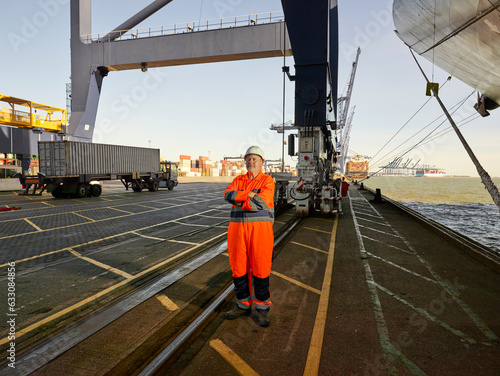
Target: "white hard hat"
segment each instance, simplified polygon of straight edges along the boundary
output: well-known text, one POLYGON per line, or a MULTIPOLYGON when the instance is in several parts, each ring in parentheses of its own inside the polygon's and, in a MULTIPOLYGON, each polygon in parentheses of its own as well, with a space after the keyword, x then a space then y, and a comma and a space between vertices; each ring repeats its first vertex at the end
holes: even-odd
POLYGON ((245 160, 247 156, 251 154, 258 155, 264 160, 264 153, 262 149, 258 146, 252 146, 250 147, 249 147, 245 153, 244 159, 245 157, 245 160))

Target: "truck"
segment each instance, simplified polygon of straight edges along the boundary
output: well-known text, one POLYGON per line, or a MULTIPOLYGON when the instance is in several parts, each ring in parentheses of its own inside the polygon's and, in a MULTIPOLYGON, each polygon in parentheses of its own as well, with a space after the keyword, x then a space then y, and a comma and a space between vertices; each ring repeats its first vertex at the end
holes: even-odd
POLYGON ((160 153, 159 149, 133 147, 127 146, 71 141, 42 141, 38 142, 40 171, 36 176, 25 176, 16 173, 24 190, 23 194, 29 194, 31 188, 33 194, 42 194, 45 190, 50 193, 56 198, 75 197, 80 198, 93 196, 98 198, 102 192, 101 182, 107 180, 120 180, 128 191, 129 187, 135 192, 140 192, 144 189, 154 192, 161 188, 173 189, 178 184, 177 177, 177 167, 174 163, 166 161, 160 162, 160 153))

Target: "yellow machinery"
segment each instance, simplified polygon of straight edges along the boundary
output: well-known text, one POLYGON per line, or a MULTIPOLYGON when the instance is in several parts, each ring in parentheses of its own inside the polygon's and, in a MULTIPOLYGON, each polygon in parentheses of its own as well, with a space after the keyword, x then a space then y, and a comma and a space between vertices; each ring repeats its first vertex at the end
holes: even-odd
POLYGON ((49 132, 53 132, 57 133, 64 132, 67 124, 67 113, 66 109, 59 108, 38 103, 22 99, 0 94, 0 101, 8 104, 10 108, 3 108, 0 102, 0 124, 22 128, 39 128, 49 132))

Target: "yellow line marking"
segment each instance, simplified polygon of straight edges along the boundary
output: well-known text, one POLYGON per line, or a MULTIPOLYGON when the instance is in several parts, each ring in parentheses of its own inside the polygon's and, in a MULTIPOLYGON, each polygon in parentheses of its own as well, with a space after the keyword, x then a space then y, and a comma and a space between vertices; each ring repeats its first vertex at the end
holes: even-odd
POLYGON ((210 341, 210 346, 218 352, 238 373, 239 375, 248 376, 259 376, 259 374, 252 369, 244 360, 235 353, 226 345, 219 339, 215 339, 210 341))
POLYGON ((331 232, 317 229, 312 228, 308 227, 302 227, 305 229, 311 230, 313 231, 320 232, 328 234, 331 234, 331 232))
POLYGON ((191 245, 196 245, 199 243, 190 242, 175 240, 167 240, 168 242, 172 242, 177 243, 191 245))
POLYGON ((322 346, 327 315, 328 306, 330 291, 330 286, 332 277, 336 234, 338 222, 338 215, 337 213, 331 235, 329 251, 325 273, 317 313, 306 364, 304 372, 304 375, 310 376, 314 376, 318 375, 321 356, 322 346))
POLYGON ((93 222, 95 222, 95 220, 91 218, 84 216, 75 212, 72 212, 74 213, 70 213, 76 215, 83 218, 93 222))
POLYGON ((291 243, 307 248, 317 251, 322 253, 329 254, 329 252, 323 250, 307 245, 293 241, 291 241, 291 243))
POLYGON ((25 221, 32 226, 38 231, 45 231, 39 227, 29 220, 25 218, 24 217, 24 221, 25 221))
MULTIPOLYGON (((272 274, 277 276, 294 284, 305 289, 315 293, 319 295, 321 294, 321 291, 317 289, 298 281, 278 272, 272 270, 271 273, 272 274)), ((228 251, 220 254, 229 257, 228 251)))
POLYGON ((134 232, 130 232, 133 234, 144 238, 160 241, 164 241, 166 239, 155 237, 149 236, 141 234, 135 231, 132 231, 134 232))
MULTIPOLYGON (((174 222, 176 220, 172 220, 160 223, 159 223, 134 230, 122 233, 111 235, 107 237, 97 239, 87 242, 72 246, 72 248, 77 248, 107 240, 113 239, 117 237, 122 236, 144 230, 156 227, 170 223, 174 222)), ((67 248, 63 248, 58 250, 30 257, 25 259, 13 260, 18 263, 31 260, 49 255, 56 253, 62 252, 67 250, 67 248)), ((192 217, 198 214, 194 214, 190 215, 180 218, 182 219, 192 217)), ((0 268, 8 265, 8 263, 0 264, 0 268)), ((68 227, 72 227, 76 225, 72 225, 70 226, 65 226, 60 228, 68 227)), ((44 231, 49 231, 48 229, 44 231)), ((211 210, 207 210, 207 212, 211 210)), ((225 232, 222 234, 226 234, 225 232)))
MULTIPOLYGON (((16 338, 28 333, 31 331, 36 329, 41 326, 67 314, 85 305, 130 282, 135 279, 139 278, 175 260, 207 243, 227 234, 223 233, 211 238, 204 242, 190 248, 180 253, 137 274, 130 279, 126 279, 102 291, 79 302, 39 321, 21 330, 16 332, 16 338)), ((0 346, 10 341, 8 336, 0 340, 0 346)), ((61 251, 72 251, 69 247, 61 251)), ((58 253, 59 251, 51 252, 52 253, 58 253)), ((42 256, 34 256, 38 258, 42 256)))
POLYGON ((157 300, 165 307, 169 310, 172 311, 179 310, 179 306, 177 305, 165 295, 161 294, 163 295, 160 295, 156 296, 157 300))
MULTIPOLYGON (((148 212, 139 213, 123 214, 125 215, 96 220, 95 222, 98 222, 111 220, 115 220, 117 219, 135 215, 143 215, 148 212)), ((88 223, 81 223, 51 228, 50 229, 42 230, 40 231, 53 231, 65 228, 80 226, 88 224, 88 223)), ((0 237, 0 240, 10 238, 18 237, 36 233, 35 231, 26 233, 11 235, 0 237)), ((187 205, 193 204, 193 202, 189 203, 185 203, 172 206, 164 208, 155 208, 150 211, 164 210, 187 205)), ((171 220, 162 224, 168 223, 175 222, 175 220, 171 220)), ((145 228, 154 227, 158 225, 153 225, 145 228)), ((207 199, 201 202, 211 201, 207 199)), ((209 212, 213 210, 208 210, 204 212, 209 212)), ((55 215, 61 215, 59 214, 52 214, 55 215)), ((95 210, 93 209, 87 209, 90 210, 95 210)), ((60 213, 63 214, 68 214, 66 213, 60 213)), ((196 216, 197 214, 191 215, 196 216)), ((47 217, 45 216, 39 216, 42 217, 47 217)), ((37 217, 31 217, 34 218, 39 218, 37 217)), ((191 216, 187 216, 186 218, 191 216)), ((70 213, 72 212, 67 212, 70 213)), ((15 219, 18 220, 20 219, 15 219)))
POLYGON ((107 209, 109 209, 118 211, 123 212, 129 214, 133 214, 133 212, 127 211, 120 209, 119 209, 112 207, 107 207, 107 209))
POLYGON ((100 262, 91 258, 83 256, 78 252, 70 248, 67 250, 77 257, 83 260, 93 264, 106 270, 110 271, 114 273, 122 276, 127 279, 132 279, 135 277, 134 276, 130 274, 103 263, 100 262))
POLYGON ((83 202, 81 198, 76 198, 78 199, 70 199, 73 201, 78 203, 83 204, 89 205, 91 203, 84 201, 83 202))
POLYGON ((43 202, 41 203, 49 206, 54 207, 56 206, 46 202, 43 202))
POLYGON ((274 223, 283 224, 285 224, 285 222, 277 221, 275 219, 274 223))
POLYGON ((275 275, 292 283, 303 288, 315 293, 319 295, 321 294, 321 291, 317 289, 305 284, 301 282, 291 278, 287 276, 282 274, 275 271, 271 271, 271 274, 275 275))
POLYGON ((160 241, 166 241, 171 242, 184 244, 191 245, 197 245, 198 243, 189 242, 176 240, 166 239, 144 235, 136 232, 131 232, 131 233, 144 238, 160 241))
POLYGON ((135 204, 133 205, 138 206, 153 210, 158 210, 158 208, 153 207, 142 204, 135 204))

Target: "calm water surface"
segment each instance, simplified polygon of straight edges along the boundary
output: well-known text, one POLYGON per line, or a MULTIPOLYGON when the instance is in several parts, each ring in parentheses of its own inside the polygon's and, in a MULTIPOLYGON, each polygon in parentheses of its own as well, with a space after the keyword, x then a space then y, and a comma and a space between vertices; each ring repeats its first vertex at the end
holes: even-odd
MULTIPOLYGON (((373 177, 363 182, 366 186, 372 189, 380 188, 383 195, 400 202, 428 217, 489 247, 500 253, 500 211, 481 182, 480 178, 444 177, 435 178, 421 177, 373 177)), ((493 178, 495 185, 500 189, 500 178, 493 178)))

